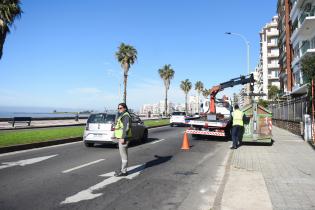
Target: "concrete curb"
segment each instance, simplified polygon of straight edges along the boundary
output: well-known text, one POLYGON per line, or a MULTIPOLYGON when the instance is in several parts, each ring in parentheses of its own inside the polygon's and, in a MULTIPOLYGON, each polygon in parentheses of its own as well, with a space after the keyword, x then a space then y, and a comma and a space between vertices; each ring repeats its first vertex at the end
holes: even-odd
MULTIPOLYGON (((30 149, 44 147, 56 145, 61 144, 69 143, 74 142, 81 141, 83 140, 82 137, 76 137, 72 138, 62 139, 56 140, 52 140, 44 142, 40 142, 27 144, 17 145, 5 147, 0 147, 0 154, 12 152, 17 151, 30 149)), ((165 125, 147 127, 148 129, 169 126, 169 124, 165 125)), ((60 125, 59 127, 61 127, 60 125)))

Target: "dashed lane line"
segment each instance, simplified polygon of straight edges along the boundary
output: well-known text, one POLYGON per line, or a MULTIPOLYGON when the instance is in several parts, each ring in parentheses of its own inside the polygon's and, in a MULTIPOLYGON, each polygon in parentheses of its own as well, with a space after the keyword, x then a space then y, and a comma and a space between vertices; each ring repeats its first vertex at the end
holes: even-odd
POLYGON ((150 143, 150 144, 154 144, 164 141, 166 139, 162 139, 155 141, 150 143))
POLYGON ((70 169, 62 171, 62 173, 66 173, 79 169, 90 165, 95 164, 104 160, 106 159, 101 159, 87 163, 84 164, 70 169))

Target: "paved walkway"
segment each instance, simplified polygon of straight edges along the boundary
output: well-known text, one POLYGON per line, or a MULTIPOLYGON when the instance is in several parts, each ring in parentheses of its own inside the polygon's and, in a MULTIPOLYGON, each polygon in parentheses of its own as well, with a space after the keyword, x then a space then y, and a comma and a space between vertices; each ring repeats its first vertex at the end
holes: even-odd
POLYGON ((32 121, 30 126, 27 125, 27 123, 16 123, 14 128, 11 126, 13 125, 7 122, 0 122, 0 130, 15 129, 28 128, 47 127, 58 126, 77 125, 85 124, 87 120, 88 119, 81 119, 78 121, 76 121, 73 119, 65 120, 36 120, 32 121))
POLYGON ((225 186, 220 207, 222 209, 251 209, 300 210, 306 210, 315 209, 315 151, 300 137, 277 127, 273 127, 273 134, 274 144, 271 146, 245 145, 233 151, 230 169, 226 171, 228 176, 225 186))

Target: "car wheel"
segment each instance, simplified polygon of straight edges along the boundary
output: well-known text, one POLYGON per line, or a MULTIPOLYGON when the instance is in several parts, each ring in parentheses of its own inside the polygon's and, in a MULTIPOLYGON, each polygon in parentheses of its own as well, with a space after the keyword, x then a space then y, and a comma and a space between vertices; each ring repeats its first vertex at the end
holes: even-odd
POLYGON ((94 143, 88 143, 86 142, 84 143, 86 147, 93 147, 94 145, 94 143))
POLYGON ((145 128, 142 139, 141 140, 142 144, 143 143, 147 142, 148 138, 148 130, 146 129, 145 128))
POLYGON ((171 124, 170 123, 170 127, 173 127, 175 125, 171 124))

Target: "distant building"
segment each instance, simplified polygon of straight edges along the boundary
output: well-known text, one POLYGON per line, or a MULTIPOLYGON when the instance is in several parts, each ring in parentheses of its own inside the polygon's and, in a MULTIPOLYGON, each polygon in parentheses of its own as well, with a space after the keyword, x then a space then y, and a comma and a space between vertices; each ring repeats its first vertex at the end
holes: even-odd
POLYGON ((268 99, 268 87, 272 85, 280 88, 279 75, 279 55, 278 40, 279 32, 277 28, 278 26, 278 17, 274 16, 271 22, 267 23, 262 29, 260 33, 260 57, 258 66, 256 67, 256 71, 258 75, 257 87, 257 91, 261 93, 265 93, 267 95, 262 98, 266 100, 268 99))
POLYGON ((189 96, 188 99, 188 112, 189 114, 193 114, 198 112, 198 96, 192 95, 193 96, 189 96))

